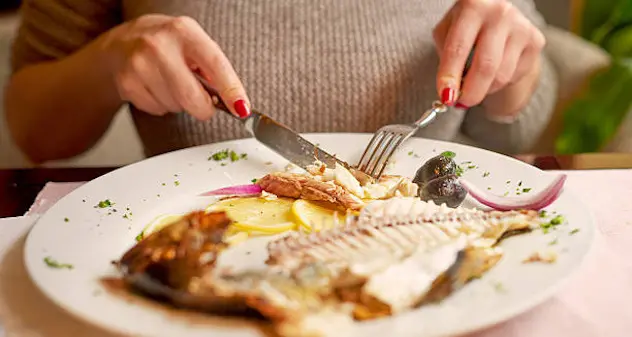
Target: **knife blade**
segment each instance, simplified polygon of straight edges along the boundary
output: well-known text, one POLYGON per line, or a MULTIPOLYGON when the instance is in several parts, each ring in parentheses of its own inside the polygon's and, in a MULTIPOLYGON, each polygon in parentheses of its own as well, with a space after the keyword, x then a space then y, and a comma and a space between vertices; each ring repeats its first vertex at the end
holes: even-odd
POLYGON ((328 167, 333 168, 337 163, 349 170, 362 184, 373 181, 370 176, 352 167, 347 163, 326 152, 304 138, 288 127, 278 122, 267 115, 252 109, 251 114, 245 118, 241 118, 231 113, 215 89, 211 87, 208 83, 201 75, 194 73, 206 91, 210 94, 216 108, 225 112, 242 123, 247 131, 256 139, 261 143, 293 164, 304 169, 311 165, 317 160, 323 163, 328 167))

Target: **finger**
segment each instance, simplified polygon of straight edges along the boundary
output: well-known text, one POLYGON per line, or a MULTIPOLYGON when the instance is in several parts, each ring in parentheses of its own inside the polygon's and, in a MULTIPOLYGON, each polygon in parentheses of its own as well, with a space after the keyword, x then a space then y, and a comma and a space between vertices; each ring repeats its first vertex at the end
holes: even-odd
POLYGON ((529 47, 524 49, 520 57, 520 60, 518 64, 513 77, 512 82, 517 82, 533 71, 539 61, 541 50, 535 48, 529 47))
POLYGON ((464 7, 459 12, 458 16, 454 17, 445 39, 443 48, 440 54, 440 60, 437 78, 437 86, 441 100, 445 103, 450 105, 454 103, 460 89, 461 78, 469 54, 474 45, 479 31, 483 24, 483 19, 479 13, 472 9, 464 7))
POLYGON ((152 54, 155 59, 160 72, 164 79, 167 89, 172 96, 176 103, 180 108, 199 120, 207 120, 213 116, 215 111, 211 98, 202 87, 198 80, 194 76, 192 71, 188 66, 182 54, 178 48, 174 48, 174 39, 168 35, 155 34, 153 42, 154 46, 151 50, 152 54))
POLYGON ((183 19, 180 23, 183 27, 188 33, 180 36, 183 38, 185 55, 188 61, 194 63, 198 66, 205 77, 211 79, 215 88, 219 93, 222 99, 228 106, 232 113, 243 118, 250 114, 250 103, 242 83, 231 64, 221 49, 206 33, 198 24, 187 19, 183 19))
POLYGON ((532 71, 539 61, 541 54, 541 52, 546 42, 544 36, 539 30, 535 29, 530 29, 530 31, 528 39, 531 43, 528 44, 523 51, 516 69, 514 75, 513 82, 517 82, 525 76, 532 71))
POLYGON ((514 81, 514 76, 522 54, 525 48, 525 41, 519 37, 511 36, 505 45, 503 57, 488 94, 494 93, 503 88, 514 81))
POLYGON ((136 74, 140 79, 153 97, 169 112, 178 112, 182 111, 182 108, 173 97, 169 89, 167 82, 161 73, 159 67, 155 65, 156 61, 151 62, 145 57, 137 57, 132 60, 132 66, 136 74))
POLYGON ((482 101, 487 94, 496 75, 502 59, 509 31, 509 22, 505 20, 496 20, 491 22, 481 30, 477 43, 477 48, 473 58, 471 67, 463 83, 462 93, 458 100, 460 104, 470 107, 477 105, 482 101))
POLYGON ((453 6, 446 14, 442 19, 435 27, 432 33, 435 44, 436 49, 438 54, 441 55, 442 50, 444 49, 445 41, 447 35, 450 27, 452 23, 452 20, 458 8, 457 6, 453 6))
POLYGON ((138 109, 153 115, 163 115, 168 112, 165 107, 155 100, 151 94, 138 78, 126 75, 124 76, 119 76, 117 80, 117 89, 122 100, 129 102, 134 105, 138 109))

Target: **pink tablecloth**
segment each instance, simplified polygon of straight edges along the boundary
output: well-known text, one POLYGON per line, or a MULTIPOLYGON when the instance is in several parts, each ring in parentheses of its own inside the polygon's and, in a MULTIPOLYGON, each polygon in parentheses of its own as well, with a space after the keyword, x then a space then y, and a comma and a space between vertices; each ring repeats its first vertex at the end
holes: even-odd
MULTIPOLYGON (((466 337, 525 337, 530 336, 617 337, 632 336, 632 170, 609 170, 605 171, 576 171, 566 172, 569 176, 567 187, 590 207, 598 220, 598 235, 596 245, 583 267, 558 294, 538 307, 511 320, 466 337)), ((0 222, 0 266, 4 263, 13 264, 19 275, 8 275, 4 268, 0 268, 0 337, 4 323, 7 336, 98 336, 107 337, 112 335, 82 323, 62 312, 51 304, 37 292, 19 262, 6 260, 20 258, 25 229, 17 229, 20 233, 8 233, 7 225, 0 222), (13 242, 13 250, 2 246, 13 242), (5 295, 13 298, 9 304, 5 295)), ((27 215, 36 216, 50 207, 54 202, 80 185, 76 183, 68 184, 51 183, 44 188, 27 215)))

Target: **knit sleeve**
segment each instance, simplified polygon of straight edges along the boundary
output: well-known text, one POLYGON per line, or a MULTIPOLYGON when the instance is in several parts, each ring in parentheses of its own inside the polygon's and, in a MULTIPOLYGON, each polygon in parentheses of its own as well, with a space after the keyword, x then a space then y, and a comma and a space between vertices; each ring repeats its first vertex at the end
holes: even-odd
POLYGON ((25 66, 41 62, 55 60, 71 54, 109 29, 121 22, 120 0, 24 0, 21 6, 21 23, 13 44, 11 62, 13 72, 17 71, 25 66))

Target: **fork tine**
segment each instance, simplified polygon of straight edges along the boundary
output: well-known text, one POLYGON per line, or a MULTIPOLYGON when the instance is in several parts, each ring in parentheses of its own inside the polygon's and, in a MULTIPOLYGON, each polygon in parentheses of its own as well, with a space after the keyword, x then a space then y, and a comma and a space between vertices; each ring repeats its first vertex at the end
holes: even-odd
POLYGON ((368 172, 368 168, 372 158, 374 157, 376 151, 379 147, 384 138, 385 133, 380 130, 374 135, 366 148, 362 157, 359 163, 358 168, 363 172, 370 175, 368 172))
POLYGON ((388 150, 388 153, 384 156, 382 164, 378 172, 374 177, 375 179, 379 179, 383 173, 390 159, 401 143, 406 139, 408 138, 403 135, 400 134, 393 138, 398 140, 391 142, 391 144, 395 144, 388 150))
POLYGON ((396 135, 392 132, 388 132, 383 138, 379 145, 375 150, 369 161, 369 165, 367 167, 367 171, 366 173, 375 178, 375 171, 378 166, 380 161, 387 149, 390 145, 392 143, 393 139, 396 135), (373 160, 375 157, 375 161, 373 160))
POLYGON ((366 147, 357 165, 357 167, 360 171, 365 172, 365 168, 366 164, 365 160, 366 160, 368 154, 371 153, 371 149, 373 148, 378 137, 381 137, 381 133, 377 132, 376 132, 371 139, 369 143, 366 147))

